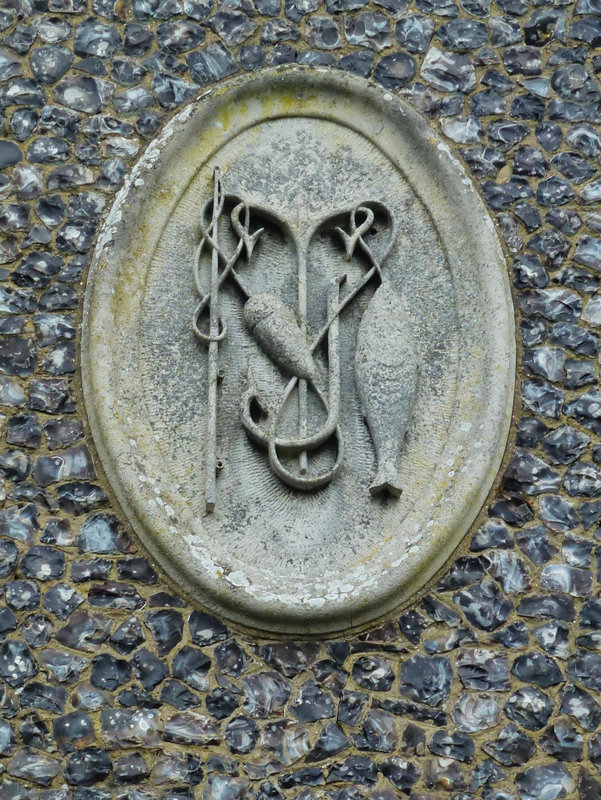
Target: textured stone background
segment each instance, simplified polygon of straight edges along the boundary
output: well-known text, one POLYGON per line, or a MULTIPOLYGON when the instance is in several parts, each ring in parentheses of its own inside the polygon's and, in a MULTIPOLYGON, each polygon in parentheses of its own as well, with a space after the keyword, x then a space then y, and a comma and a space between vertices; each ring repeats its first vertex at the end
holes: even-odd
POLYGON ((4 0, 0 12, 0 264, 0 403, 2 407, 0 566, 4 592, 0 618, 0 798, 198 798, 223 800, 451 798, 497 800, 601 796, 601 594, 601 468, 601 393, 597 388, 601 293, 600 131, 601 0, 541 3, 520 0, 324 0, 226 0, 218 7, 209 0, 4 0), (77 335, 85 269, 99 220, 132 162, 164 122, 203 86, 235 73, 291 62, 326 65, 367 76, 405 97, 440 130, 470 169, 505 239, 521 329, 522 401, 501 494, 489 508, 489 518, 432 592, 368 633, 331 643, 266 642, 235 632, 173 595, 131 540, 97 475, 88 447, 77 375, 77 335))

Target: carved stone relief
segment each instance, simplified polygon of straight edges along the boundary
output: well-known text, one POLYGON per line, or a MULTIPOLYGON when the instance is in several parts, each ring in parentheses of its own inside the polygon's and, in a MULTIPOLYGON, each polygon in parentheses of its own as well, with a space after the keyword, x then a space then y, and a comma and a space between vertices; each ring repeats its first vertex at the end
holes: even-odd
POLYGON ((183 591, 240 622, 268 630, 321 633, 360 624, 389 610, 422 585, 447 558, 473 522, 492 485, 502 457, 511 412, 514 375, 513 317, 503 259, 490 219, 460 167, 413 111, 381 90, 348 76, 294 69, 235 82, 200 99, 179 116, 146 153, 113 208, 99 241, 88 289, 83 347, 84 388, 93 432, 108 478, 143 542, 183 591))

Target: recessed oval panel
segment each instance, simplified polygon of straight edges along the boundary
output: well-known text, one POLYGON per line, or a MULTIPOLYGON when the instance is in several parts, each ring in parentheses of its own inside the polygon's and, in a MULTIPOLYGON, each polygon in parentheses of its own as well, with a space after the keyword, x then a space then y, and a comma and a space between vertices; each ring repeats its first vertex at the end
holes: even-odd
POLYGON ((110 483, 140 539, 183 593, 237 622, 273 632, 332 633, 379 617, 419 589, 449 557, 478 515, 499 469, 509 428, 514 390, 515 353, 513 313, 502 251, 489 216, 463 170, 422 119, 400 100, 360 79, 330 71, 289 69, 266 71, 209 92, 177 116, 147 150, 117 198, 100 235, 87 287, 82 355, 85 398, 94 438, 110 483))

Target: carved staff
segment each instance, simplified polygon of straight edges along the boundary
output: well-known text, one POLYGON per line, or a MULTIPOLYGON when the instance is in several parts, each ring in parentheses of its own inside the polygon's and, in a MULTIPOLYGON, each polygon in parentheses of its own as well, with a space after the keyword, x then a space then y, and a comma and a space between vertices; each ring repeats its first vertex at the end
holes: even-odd
POLYGON ((216 450, 217 416, 218 347, 219 343, 219 257, 218 222, 222 212, 224 199, 223 188, 220 175, 220 169, 216 167, 213 174, 214 184, 211 233, 213 242, 211 268, 209 321, 209 331, 207 401, 206 471, 205 484, 205 504, 207 512, 211 512, 215 509, 216 497, 216 482, 217 460, 216 450))
POLYGON ((220 246, 218 226, 227 198, 218 166, 213 173, 214 183, 213 198, 203 206, 200 216, 201 239, 197 251, 193 269, 196 288, 201 299, 193 314, 192 327, 195 336, 208 347, 207 416, 206 451, 205 506, 208 513, 214 512, 216 501, 216 475, 219 468, 216 451, 217 425, 218 353, 219 342, 226 337, 227 327, 219 313, 219 289, 227 278, 231 278, 246 300, 251 296, 239 273, 234 268, 242 252, 246 251, 246 259, 250 259, 254 247, 263 232, 263 227, 250 234, 250 209, 246 203, 238 202, 231 212, 230 222, 234 231, 239 237, 233 254, 228 257, 220 246), (211 275, 209 292, 204 293, 200 273, 201 256, 206 245, 211 248, 211 275), (209 309, 209 329, 207 334, 199 326, 200 318, 209 309), (210 220, 206 221, 210 212, 210 220), (240 218, 243 213, 244 221, 240 218))

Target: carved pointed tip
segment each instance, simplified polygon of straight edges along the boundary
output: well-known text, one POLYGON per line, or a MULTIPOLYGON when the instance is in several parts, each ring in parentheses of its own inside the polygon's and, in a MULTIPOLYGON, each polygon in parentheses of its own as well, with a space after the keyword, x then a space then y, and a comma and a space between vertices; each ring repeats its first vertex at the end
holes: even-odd
POLYGON ((354 243, 353 238, 346 233, 342 228, 338 227, 334 230, 341 236, 345 249, 345 256, 347 261, 350 261, 353 253, 354 247, 354 243))
POLYGON ((249 389, 254 389, 255 385, 255 381, 253 372, 251 367, 249 364, 247 371, 247 384, 249 389))
POLYGON ((246 236, 245 239, 246 257, 248 262, 250 259, 254 248, 263 232, 264 232, 264 228, 259 228, 254 234, 246 236))
POLYGON ((386 465, 383 469, 379 469, 375 479, 369 488, 370 494, 374 496, 385 493, 397 498, 401 496, 403 489, 399 486, 398 482, 396 469, 386 465))

